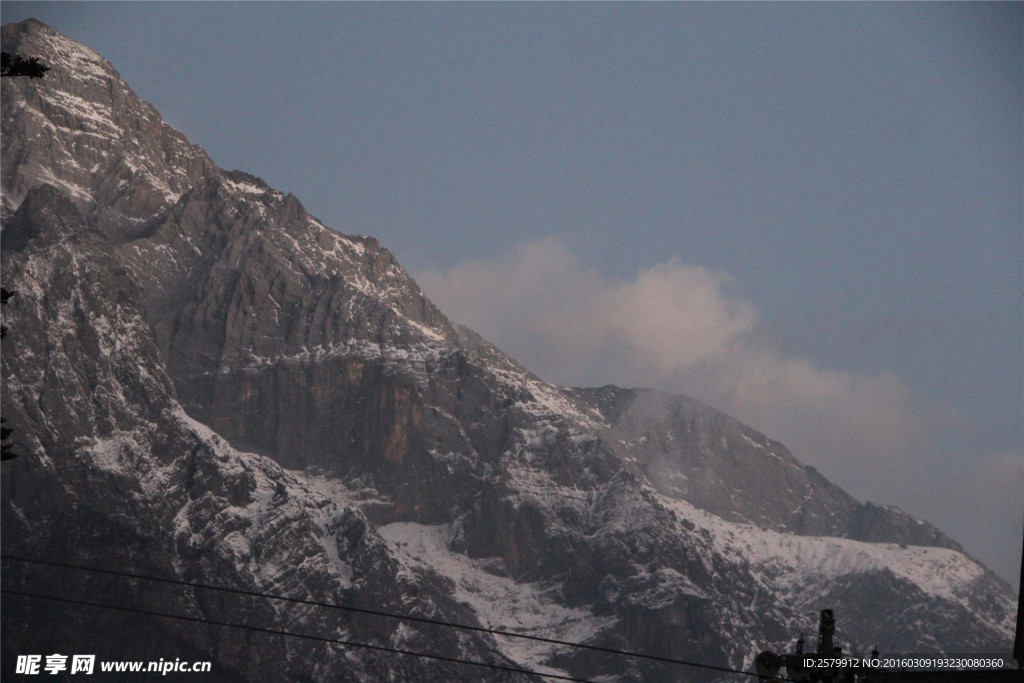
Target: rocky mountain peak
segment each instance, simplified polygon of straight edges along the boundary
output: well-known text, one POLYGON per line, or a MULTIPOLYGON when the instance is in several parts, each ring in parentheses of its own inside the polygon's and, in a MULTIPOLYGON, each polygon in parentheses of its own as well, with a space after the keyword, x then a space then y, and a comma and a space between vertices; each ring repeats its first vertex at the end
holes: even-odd
POLYGON ((36 20, 3 26, 4 51, 40 57, 51 68, 43 79, 7 79, 1 119, 4 130, 22 129, 24 136, 5 142, 2 181, 3 203, 8 211, 17 207, 31 188, 41 183, 61 187, 88 221, 100 225, 112 238, 119 239, 136 234, 142 224, 175 202, 196 180, 216 170, 204 151, 165 123, 153 107, 137 97, 109 62, 90 49, 62 35, 36 20))

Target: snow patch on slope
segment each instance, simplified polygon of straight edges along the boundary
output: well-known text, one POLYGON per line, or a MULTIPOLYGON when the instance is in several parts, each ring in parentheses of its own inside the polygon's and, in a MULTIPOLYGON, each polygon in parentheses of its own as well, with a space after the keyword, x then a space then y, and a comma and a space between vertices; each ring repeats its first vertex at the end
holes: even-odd
POLYGON ((263 195, 269 190, 266 188, 251 182, 240 182, 225 178, 222 182, 233 191, 242 194, 263 195))
MULTIPOLYGON (((584 609, 567 607, 558 603, 557 588, 540 583, 518 583, 502 573, 500 562, 493 559, 473 559, 448 549, 451 532, 450 526, 426 526, 413 523, 394 523, 378 528, 378 533, 386 541, 406 570, 413 573, 437 572, 454 583, 453 598, 471 607, 483 627, 526 635, 575 642, 584 642, 616 622, 613 618, 596 616, 584 609)), ((545 665, 559 651, 558 646, 519 638, 496 637, 503 653, 518 664, 539 673, 569 675, 563 670, 545 665)))
MULTIPOLYGON (((708 533, 719 553, 739 564, 747 563, 770 591, 780 599, 795 598, 812 592, 811 586, 825 586, 843 576, 888 573, 911 584, 928 596, 958 603, 971 612, 978 608, 970 600, 971 588, 985 575, 982 567, 962 553, 947 548, 874 543, 831 537, 804 536, 779 532, 752 525, 729 522, 683 501, 673 499, 649 489, 650 493, 681 522, 685 520, 708 533)), ((1012 638, 1012 626, 1007 618, 1004 627, 1012 638)))

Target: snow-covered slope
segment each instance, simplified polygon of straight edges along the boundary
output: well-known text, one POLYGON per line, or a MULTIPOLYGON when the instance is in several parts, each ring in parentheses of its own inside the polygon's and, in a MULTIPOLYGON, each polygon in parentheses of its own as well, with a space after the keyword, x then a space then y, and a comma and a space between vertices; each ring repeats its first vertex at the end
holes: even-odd
MULTIPOLYGON (((222 170, 141 102, 102 57, 35 21, 3 27, 3 49, 39 57, 53 68, 43 80, 3 79, 3 285, 18 292, 4 308, 3 407, 19 457, 2 465, 3 552, 389 612, 733 668, 748 668, 760 649, 786 649, 800 632, 813 633, 818 609, 834 608, 839 618, 837 637, 847 650, 1008 652, 1015 602, 1009 587, 932 526, 897 511, 856 501, 765 436, 692 399, 618 388, 566 389, 545 383, 475 334, 448 321, 373 238, 341 235, 308 214, 298 200, 243 172, 222 170)), ((224 680, 461 680, 532 678, 469 665, 227 628, 198 628, 172 620, 11 597, 4 604, 4 666, 13 652, 103 651, 110 659, 211 658, 224 680)), ((74 596, 216 621, 229 619, 333 639, 591 680, 705 680, 721 674, 683 666, 365 614, 260 600, 191 588, 184 592, 11 563, 5 565, 4 587, 74 596)))

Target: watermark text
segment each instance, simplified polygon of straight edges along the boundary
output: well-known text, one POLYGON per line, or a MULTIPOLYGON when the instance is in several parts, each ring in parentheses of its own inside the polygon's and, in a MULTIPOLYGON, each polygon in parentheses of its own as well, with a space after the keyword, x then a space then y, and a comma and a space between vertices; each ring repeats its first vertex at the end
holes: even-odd
POLYGON ((188 673, 209 673, 212 669, 212 663, 208 661, 182 661, 179 657, 173 660, 139 661, 98 660, 94 654, 83 654, 65 655, 56 653, 48 655, 31 654, 17 656, 15 673, 21 675, 55 675, 61 673, 91 675, 98 671, 104 673, 158 673, 162 675, 188 673))

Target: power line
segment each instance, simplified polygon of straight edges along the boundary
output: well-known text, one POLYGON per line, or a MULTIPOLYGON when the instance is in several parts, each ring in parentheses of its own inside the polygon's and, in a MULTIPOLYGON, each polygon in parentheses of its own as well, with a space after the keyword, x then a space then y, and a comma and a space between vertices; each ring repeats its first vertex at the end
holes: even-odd
POLYGON ((446 662, 477 666, 509 673, 519 673, 528 675, 580 683, 593 683, 592 681, 551 673, 543 673, 495 664, 394 648, 306 634, 295 633, 287 631, 187 616, 75 599, 58 597, 5 589, 0 589, 0 593, 11 595, 91 607, 117 610, 137 614, 247 630, 266 634, 287 636, 352 647, 359 647, 384 652, 432 659, 446 662))
POLYGON ((273 595, 246 590, 143 575, 116 570, 101 569, 52 561, 27 558, 3 554, 0 558, 10 560, 74 570, 92 572, 128 578, 153 581, 194 588, 216 590, 251 597, 277 600, 311 606, 342 610, 351 612, 479 632, 500 636, 524 639, 547 644, 578 648, 615 655, 631 657, 740 675, 758 675, 754 672, 708 664, 573 642, 450 622, 418 616, 397 614, 383 611, 273 595))

